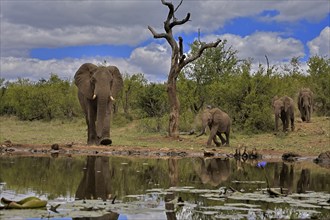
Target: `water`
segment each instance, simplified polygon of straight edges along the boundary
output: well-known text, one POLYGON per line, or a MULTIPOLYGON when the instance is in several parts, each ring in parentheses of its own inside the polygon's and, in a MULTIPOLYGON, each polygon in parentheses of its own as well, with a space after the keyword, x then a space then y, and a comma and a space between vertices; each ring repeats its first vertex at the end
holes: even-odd
POLYGON ((19 200, 28 196, 35 196, 48 201, 47 209, 27 210, 10 210, 0 209, 0 219, 111 219, 222 219, 258 219, 281 218, 330 218, 330 170, 319 166, 308 160, 293 163, 249 161, 237 161, 233 159, 213 158, 150 159, 115 157, 101 157, 90 156, 86 157, 18 157, 0 158, 0 196, 12 200, 19 200), (267 182, 274 191, 283 194, 276 197, 270 195, 267 191, 267 182), (56 212, 50 211, 50 207, 60 204, 56 212))

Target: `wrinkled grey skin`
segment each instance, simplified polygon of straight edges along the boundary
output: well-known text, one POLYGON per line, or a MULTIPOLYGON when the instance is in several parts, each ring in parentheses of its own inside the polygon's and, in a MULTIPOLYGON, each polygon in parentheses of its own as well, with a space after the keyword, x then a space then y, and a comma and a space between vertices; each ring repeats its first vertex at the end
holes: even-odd
POLYGON ((88 129, 88 134, 87 143, 90 145, 98 145, 100 144, 107 145, 111 144, 110 133, 110 117, 112 106, 112 102, 123 86, 123 79, 117 67, 113 66, 103 67, 105 66, 99 66, 89 63, 85 63, 79 68, 74 77, 75 83, 78 88, 78 96, 80 104, 84 112, 88 129))
POLYGON ((313 92, 308 88, 304 88, 300 90, 298 97, 298 110, 299 108, 301 118, 303 122, 310 122, 311 120, 311 116, 313 108, 313 92))
POLYGON ((273 111, 274 109, 275 121, 275 131, 278 131, 278 123, 279 119, 281 119, 283 127, 283 131, 285 132, 289 130, 289 124, 291 121, 291 129, 293 132, 295 127, 294 124, 294 104, 293 99, 287 96, 282 96, 284 97, 279 98, 276 96, 275 96, 272 101, 273 111))
POLYGON ((230 132, 231 122, 230 118, 227 113, 224 112, 218 108, 208 108, 203 112, 202 117, 202 129, 201 133, 196 137, 198 137, 204 134, 205 134, 207 126, 210 128, 210 133, 209 138, 206 145, 210 146, 212 142, 212 139, 216 146, 225 145, 229 145, 229 138, 230 132), (217 141, 216 136, 216 135, 220 137, 221 143, 217 141), (225 134, 226 139, 221 135, 225 134))

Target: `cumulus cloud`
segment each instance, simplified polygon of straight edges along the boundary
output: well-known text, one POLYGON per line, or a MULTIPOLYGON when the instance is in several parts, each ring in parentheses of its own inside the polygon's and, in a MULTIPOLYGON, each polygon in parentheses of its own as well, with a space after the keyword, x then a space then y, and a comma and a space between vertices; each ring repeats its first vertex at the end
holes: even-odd
POLYGON ((167 77, 170 65, 171 49, 167 44, 160 45, 160 44, 153 43, 147 46, 138 48, 133 51, 129 59, 129 63, 139 66, 141 66, 143 73, 146 73, 147 78, 153 81, 164 81, 167 77))
POLYGON ((1 70, 1 76, 7 80, 15 80, 19 78, 27 78, 36 81, 42 78, 47 79, 53 73, 64 79, 72 80, 75 73, 78 69, 83 63, 93 63, 99 65, 106 61, 108 65, 113 65, 118 66, 122 74, 130 74, 143 72, 142 71, 141 67, 136 65, 132 64, 126 60, 121 58, 105 57, 94 57, 79 59, 66 59, 58 60, 54 59, 48 60, 43 60, 28 58, 2 57, 0 62, 1 70))
MULTIPOLYGON (((163 32, 162 24, 167 15, 167 7, 161 5, 161 1, 75 1, 0 1, 1 12, 0 19, 1 78, 14 79, 18 77, 30 78, 35 80, 48 77, 50 73, 56 73, 61 77, 71 79, 81 64, 85 62, 100 63, 106 59, 110 64, 117 65, 123 73, 144 73, 149 80, 154 81, 166 80, 170 64, 170 49, 165 41, 145 45, 152 36, 146 27, 150 25, 160 32, 163 32), (98 57, 93 57, 77 59, 48 60, 29 59, 30 50, 36 48, 52 48, 89 45, 103 45, 101 44, 118 45, 129 45, 135 47, 128 58, 98 57)), ((208 42, 213 41, 218 37, 228 40, 228 45, 239 51, 239 58, 245 58, 251 57, 257 62, 264 62, 266 54, 272 62, 278 62, 298 56, 304 56, 303 44, 297 39, 285 37, 279 33, 259 31, 244 37, 238 35, 226 34, 219 36, 213 35, 212 32, 221 30, 224 25, 232 19, 242 17, 262 18, 264 10, 277 11, 274 15, 267 17, 266 21, 287 22, 296 22, 302 19, 309 21, 317 21, 328 15, 329 2, 321 0, 316 4, 311 1, 214 1, 210 0, 198 1, 185 0, 176 13, 178 19, 184 18, 187 12, 191 12, 191 20, 184 25, 175 27, 175 32, 196 33, 199 27, 208 36, 203 39, 208 42)), ((325 43, 329 38, 329 26, 319 36, 307 44, 312 54, 324 54, 329 45, 325 43)), ((173 0, 176 6, 181 0, 173 0)))
POLYGON ((93 26, 71 27, 58 28, 50 30, 38 29, 30 26, 18 24, 12 24, 4 22, 2 24, 1 54, 7 56, 13 56, 15 55, 26 56, 29 49, 43 47, 51 48, 71 46, 88 45, 100 45, 102 44, 119 45, 123 44, 132 46, 136 45, 145 39, 150 35, 146 29, 142 29, 137 26, 128 28, 124 27, 107 27, 93 26), (19 54, 16 52, 21 49, 26 53, 19 54))
MULTIPOLYGON (((29 49, 39 47, 57 47, 81 45, 106 44, 116 44, 137 45, 152 36, 147 30, 147 24, 162 30, 162 24, 167 14, 167 7, 161 5, 160 1, 1 1, 1 41, 2 53, 8 56, 16 54, 16 49, 29 49)), ((325 17, 328 13, 329 1, 320 1, 316 4, 310 1, 184 1, 176 14, 177 19, 185 18, 187 12, 191 12, 191 20, 184 25, 175 27, 177 31, 183 31, 187 33, 197 32, 200 27, 204 33, 209 33, 220 28, 231 19, 241 17, 259 16, 265 10, 276 10, 280 13, 270 19, 278 21, 288 21, 293 22, 300 19, 315 20, 325 17)), ((173 2, 176 6, 180 0, 174 0, 173 2)))
POLYGON ((329 43, 330 37, 330 26, 326 27, 321 31, 320 35, 307 43, 311 55, 325 56, 330 57, 330 41, 329 43))
POLYGON ((133 51, 128 59, 123 58, 103 57, 89 57, 78 59, 66 59, 58 60, 54 59, 48 60, 42 60, 29 58, 15 57, 2 57, 0 61, 1 71, 1 77, 10 80, 15 80, 18 78, 28 78, 34 80, 38 80, 42 78, 48 78, 52 72, 63 78, 72 80, 75 73, 82 63, 88 63, 101 64, 105 60, 108 65, 113 65, 117 66, 123 74, 143 73, 148 80, 154 82, 161 82, 166 80, 170 65, 170 47, 166 44, 160 44, 152 43, 146 46, 137 48, 133 51))
POLYGON ((210 35, 202 39, 203 41, 208 42, 213 41, 218 38, 222 39, 227 40, 227 46, 233 49, 238 51, 238 57, 241 59, 253 58, 254 62, 261 63, 265 63, 265 55, 274 63, 289 60, 294 57, 304 57, 304 47, 301 41, 293 38, 285 38, 281 37, 279 33, 271 32, 256 32, 253 34, 248 36, 242 37, 238 35, 229 34, 219 35, 221 36, 214 35, 210 35))

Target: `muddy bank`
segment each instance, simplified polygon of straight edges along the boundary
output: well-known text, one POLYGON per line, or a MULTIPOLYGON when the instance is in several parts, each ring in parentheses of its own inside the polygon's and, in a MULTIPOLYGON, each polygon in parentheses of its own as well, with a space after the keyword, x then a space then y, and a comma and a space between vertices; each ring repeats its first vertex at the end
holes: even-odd
MULTIPOLYGON (((181 149, 157 148, 134 146, 92 146, 76 144, 43 144, 39 145, 11 143, 0 143, 0 157, 26 156, 43 157, 68 157, 92 155, 97 156, 119 156, 130 157, 153 158, 164 158, 169 157, 174 158, 197 157, 210 157, 231 158, 238 157, 235 154, 236 148, 228 149, 228 147, 206 148, 201 147, 200 149, 181 149), (228 153, 228 151, 232 151, 232 153, 228 153)), ((284 153, 271 150, 260 150, 258 153, 258 158, 252 158, 255 159, 261 159, 271 161, 281 161, 284 153)), ((304 156, 297 159, 312 160, 316 158, 316 156, 312 155, 310 156, 304 156)))

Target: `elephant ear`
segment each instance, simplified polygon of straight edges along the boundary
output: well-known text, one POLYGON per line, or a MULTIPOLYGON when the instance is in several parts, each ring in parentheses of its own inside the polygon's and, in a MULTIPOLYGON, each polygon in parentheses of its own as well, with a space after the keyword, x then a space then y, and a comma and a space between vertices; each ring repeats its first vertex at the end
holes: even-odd
POLYGON ((275 105, 275 101, 279 99, 279 97, 277 95, 273 97, 272 100, 272 106, 274 109, 275 105))
POLYGON ((302 94, 299 94, 298 108, 301 109, 302 109, 303 103, 303 98, 302 94))
POLYGON ((211 113, 212 115, 212 122, 215 123, 220 123, 222 118, 222 111, 220 109, 216 108, 214 108, 211 113))
POLYGON ((113 82, 112 80, 111 91, 111 95, 115 97, 116 97, 122 88, 123 86, 123 79, 121 74, 119 70, 116 66, 109 66, 107 67, 108 71, 112 74, 113 82))
POLYGON ((313 97, 314 95, 312 91, 310 91, 310 103, 312 107, 314 103, 313 97))
POLYGON ((75 83, 78 88, 79 92, 80 92, 86 97, 89 99, 92 99, 94 91, 93 90, 91 82, 91 78, 96 71, 98 67, 95 65, 90 63, 86 63, 82 65, 81 65, 79 69, 77 71, 74 77, 75 83))

